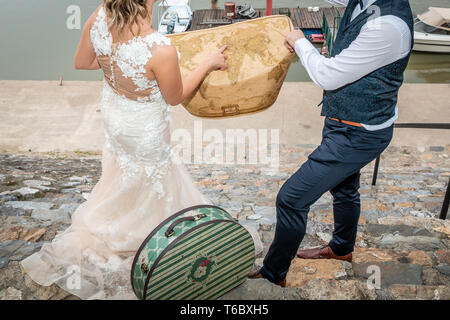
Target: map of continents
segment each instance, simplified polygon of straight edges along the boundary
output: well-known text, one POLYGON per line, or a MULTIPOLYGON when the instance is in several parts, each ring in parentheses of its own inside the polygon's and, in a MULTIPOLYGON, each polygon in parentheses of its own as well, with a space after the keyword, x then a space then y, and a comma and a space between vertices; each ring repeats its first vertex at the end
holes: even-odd
POLYGON ((270 107, 275 101, 288 70, 293 55, 284 46, 285 35, 292 30, 292 24, 289 18, 282 16, 272 16, 226 26, 169 36, 181 55, 181 65, 182 75, 186 76, 196 68, 213 52, 224 45, 227 45, 228 69, 224 72, 213 72, 204 81, 195 97, 184 105, 188 111, 195 115, 203 117, 223 117, 255 112, 270 107))

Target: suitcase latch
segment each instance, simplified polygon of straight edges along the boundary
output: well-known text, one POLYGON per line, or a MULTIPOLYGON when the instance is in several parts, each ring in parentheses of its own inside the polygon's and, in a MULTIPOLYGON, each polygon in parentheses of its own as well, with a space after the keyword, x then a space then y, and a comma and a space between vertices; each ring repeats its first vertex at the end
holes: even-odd
POLYGON ((231 105, 223 106, 222 108, 222 112, 223 116, 231 116, 240 114, 239 105, 235 104, 231 105))
POLYGON ((142 263, 141 266, 141 270, 144 274, 148 273, 148 267, 146 263, 142 263))
POLYGON ((206 214, 199 214, 195 216, 194 221, 198 221, 206 217, 206 214))

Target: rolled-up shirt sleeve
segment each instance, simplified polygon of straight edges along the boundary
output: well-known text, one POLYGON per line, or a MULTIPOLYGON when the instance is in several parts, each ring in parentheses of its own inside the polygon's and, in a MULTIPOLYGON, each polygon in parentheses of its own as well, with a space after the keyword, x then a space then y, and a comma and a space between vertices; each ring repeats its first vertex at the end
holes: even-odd
POLYGON ((407 55, 409 51, 410 39, 408 42, 408 37, 411 38, 407 24, 400 19, 392 16, 383 16, 372 21, 364 26, 356 39, 345 49, 339 54, 331 58, 327 58, 321 55, 317 49, 305 38, 299 39, 295 44, 295 50, 311 79, 319 86, 325 90, 334 90, 356 81, 368 74, 382 67, 392 63, 407 55))

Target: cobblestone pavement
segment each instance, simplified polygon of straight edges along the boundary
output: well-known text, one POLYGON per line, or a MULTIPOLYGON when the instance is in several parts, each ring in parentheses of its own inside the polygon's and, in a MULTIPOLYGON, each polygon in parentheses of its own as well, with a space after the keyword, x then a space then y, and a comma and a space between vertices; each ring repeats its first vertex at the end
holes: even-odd
MULTIPOLYGON (((426 148, 406 147, 391 147, 383 154, 377 186, 371 186, 373 163, 363 170, 361 184, 362 212, 353 263, 330 260, 294 260, 287 278, 288 288, 281 288, 263 280, 249 280, 223 297, 223 299, 450 299, 450 221, 438 219, 450 173, 450 145, 426 148), (379 273, 381 288, 371 288, 368 283, 373 283, 379 273)), ((0 299, 76 299, 56 286, 42 287, 36 284, 20 270, 19 261, 38 250, 44 242, 52 240, 57 232, 68 227, 71 214, 84 201, 100 176, 100 156, 81 152, 69 154, 0 154, 0 299)), ((260 266, 274 235, 276 194, 284 181, 304 162, 315 146, 301 145, 290 148, 281 148, 281 169, 275 173, 259 166, 247 165, 187 165, 189 170, 201 190, 216 204, 228 210, 242 223, 257 227, 265 246, 264 255, 256 259, 255 267, 260 266)), ((306 235, 301 247, 315 247, 325 244, 330 240, 333 227, 331 197, 328 192, 311 208, 306 235)))

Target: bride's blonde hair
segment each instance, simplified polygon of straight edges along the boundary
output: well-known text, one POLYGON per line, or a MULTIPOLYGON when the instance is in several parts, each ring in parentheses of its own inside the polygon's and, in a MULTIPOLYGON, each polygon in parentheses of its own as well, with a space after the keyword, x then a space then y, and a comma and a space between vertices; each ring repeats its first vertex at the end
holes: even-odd
MULTIPOLYGON (((103 0, 108 18, 110 19, 110 25, 115 28, 119 33, 128 27, 133 34, 132 25, 136 23, 139 18, 146 19, 149 17, 150 13, 147 6, 147 0, 103 0)), ((138 33, 141 31, 139 29, 138 33)))

